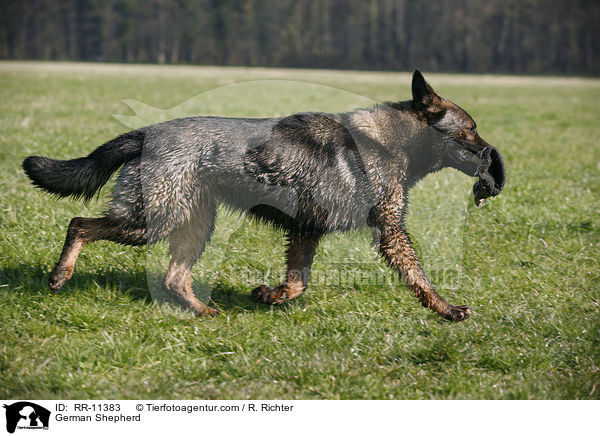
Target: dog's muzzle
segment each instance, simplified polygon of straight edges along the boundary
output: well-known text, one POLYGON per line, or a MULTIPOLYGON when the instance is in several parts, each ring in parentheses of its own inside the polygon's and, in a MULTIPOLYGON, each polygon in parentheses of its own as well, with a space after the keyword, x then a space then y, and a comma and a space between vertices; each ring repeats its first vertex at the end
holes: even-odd
POLYGON ((505 169, 502 157, 495 147, 489 145, 477 153, 480 160, 477 170, 477 174, 478 179, 473 187, 474 201, 476 206, 480 207, 485 199, 490 197, 497 196, 503 189, 505 182, 505 169))

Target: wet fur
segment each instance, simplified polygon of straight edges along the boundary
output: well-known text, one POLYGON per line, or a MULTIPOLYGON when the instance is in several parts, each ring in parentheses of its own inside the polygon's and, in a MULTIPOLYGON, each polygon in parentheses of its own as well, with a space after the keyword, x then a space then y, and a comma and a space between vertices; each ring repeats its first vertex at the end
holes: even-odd
POLYGON ((384 258, 402 277, 423 304, 449 320, 464 320, 471 314, 467 306, 451 306, 436 292, 420 265, 404 226, 408 190, 427 174, 452 166, 471 176, 479 176, 484 196, 498 195, 504 183, 504 171, 500 155, 478 136, 463 131, 474 123, 469 115, 456 105, 438 96, 417 71, 413 77, 413 99, 340 114, 304 113, 274 119, 240 119, 209 117, 184 118, 153 125, 122 135, 100 147, 86 157, 63 161, 29 156, 22 165, 35 185, 60 196, 91 198, 118 168, 122 166, 107 213, 102 218, 73 218, 61 256, 49 279, 50 288, 59 289, 72 275, 77 255, 86 244, 102 239, 130 245, 141 245, 170 237, 171 264, 164 283, 165 290, 185 307, 203 315, 216 312, 195 298, 191 286, 190 268, 201 254, 213 230, 217 204, 224 203, 285 230, 289 238, 287 279, 276 289, 263 285, 252 291, 252 298, 266 303, 279 304, 299 296, 307 286, 310 267, 320 236, 335 231, 345 231, 368 225, 374 228, 375 242, 384 258))

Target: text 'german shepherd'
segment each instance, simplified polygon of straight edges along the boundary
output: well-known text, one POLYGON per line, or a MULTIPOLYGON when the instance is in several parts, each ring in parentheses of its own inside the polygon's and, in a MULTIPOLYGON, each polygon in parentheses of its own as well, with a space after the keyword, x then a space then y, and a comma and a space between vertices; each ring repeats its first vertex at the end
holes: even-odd
POLYGON ((477 135, 475 122, 463 109, 438 95, 416 69, 412 81, 413 100, 377 105, 368 109, 336 114, 302 113, 280 118, 252 119, 197 117, 178 119, 145 127, 122 135, 101 146, 86 157, 63 161, 33 156, 23 161, 23 168, 34 184, 53 194, 90 199, 122 165, 110 205, 102 218, 72 218, 61 257, 48 278, 50 288, 58 291, 72 276, 75 262, 84 245, 99 240, 108 240, 129 245, 142 245, 169 237, 171 259, 164 283, 165 290, 184 307, 202 315, 217 313, 193 296, 190 270, 202 252, 213 231, 217 204, 221 202, 285 229, 289 242, 287 253, 287 281, 276 287, 260 286, 250 293, 254 300, 271 304, 280 304, 301 295, 307 286, 309 271, 318 242, 326 233, 348 230, 367 225, 373 228, 376 246, 389 265, 399 273, 423 305, 449 320, 460 321, 470 317, 470 307, 450 305, 438 294, 420 264, 404 226, 408 190, 428 173, 450 166, 478 179, 473 188, 475 204, 479 205, 485 198, 499 194, 504 184, 504 166, 500 153, 477 135))

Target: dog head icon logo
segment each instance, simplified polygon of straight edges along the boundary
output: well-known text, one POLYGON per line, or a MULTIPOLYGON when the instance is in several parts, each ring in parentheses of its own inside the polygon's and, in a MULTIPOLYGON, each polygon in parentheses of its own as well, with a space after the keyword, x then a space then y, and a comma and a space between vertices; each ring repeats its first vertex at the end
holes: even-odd
POLYGON ((9 433, 14 433, 17 427, 27 429, 47 429, 49 425, 50 411, 34 403, 22 401, 22 402, 13 403, 12 405, 2 405, 6 410, 6 428, 9 433))

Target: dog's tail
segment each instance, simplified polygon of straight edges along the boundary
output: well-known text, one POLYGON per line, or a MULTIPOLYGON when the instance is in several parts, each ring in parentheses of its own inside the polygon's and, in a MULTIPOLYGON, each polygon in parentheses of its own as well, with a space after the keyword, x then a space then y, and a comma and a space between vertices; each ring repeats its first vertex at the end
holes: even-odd
POLYGON ((110 141, 99 147, 86 157, 63 161, 37 156, 30 156, 23 161, 23 168, 25 172, 35 185, 50 193, 55 194, 61 197, 71 196, 75 198, 83 198, 87 201, 106 183, 114 172, 123 164, 141 155, 144 139, 144 132, 137 130, 122 135, 110 141))

